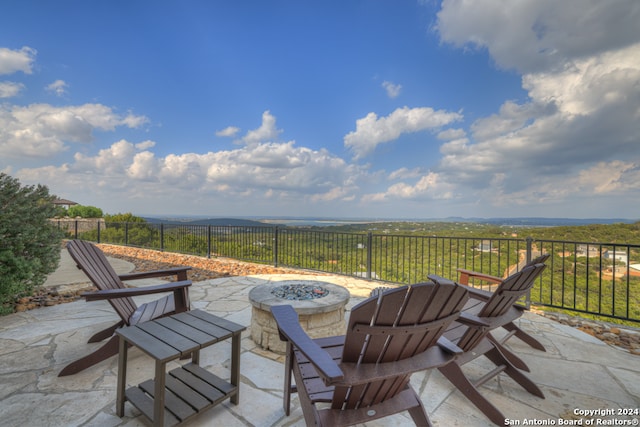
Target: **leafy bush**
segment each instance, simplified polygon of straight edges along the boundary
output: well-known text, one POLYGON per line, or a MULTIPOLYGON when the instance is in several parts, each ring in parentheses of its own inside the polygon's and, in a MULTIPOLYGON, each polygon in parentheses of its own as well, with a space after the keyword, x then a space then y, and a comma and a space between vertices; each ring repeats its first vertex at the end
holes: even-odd
POLYGON ((18 296, 30 294, 34 288, 43 284, 47 276, 58 267, 62 234, 49 220, 55 213, 54 198, 46 186, 21 186, 19 180, 0 172, 0 314, 6 314, 13 311, 13 301, 18 296))
POLYGON ((68 210, 68 216, 72 217, 91 218, 101 218, 103 215, 102 209, 92 206, 73 205, 68 210))
POLYGON ((143 223, 147 221, 143 218, 135 216, 131 213, 119 213, 111 215, 109 214, 104 215, 105 222, 110 223, 114 223, 118 222, 123 223, 143 223))

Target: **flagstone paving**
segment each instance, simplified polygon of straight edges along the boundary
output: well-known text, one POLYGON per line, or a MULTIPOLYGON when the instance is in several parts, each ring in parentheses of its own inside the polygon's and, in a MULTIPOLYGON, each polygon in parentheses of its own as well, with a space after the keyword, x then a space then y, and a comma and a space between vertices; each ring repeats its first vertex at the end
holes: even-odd
MULTIPOLYGON (((124 417, 118 417, 115 412, 117 372, 117 356, 75 375, 64 377, 56 377, 63 366, 99 346, 85 342, 94 333, 118 320, 108 303, 76 301, 13 314, 0 319, 0 426, 138 426, 147 425, 141 414, 127 402, 124 417)), ((610 346, 578 330, 532 313, 526 313, 519 323, 522 328, 536 335, 547 348, 547 353, 534 350, 515 339, 509 340, 509 347, 531 367, 530 376, 543 390, 547 399, 540 399, 527 393, 506 376, 501 375, 482 386, 481 391, 517 425, 535 422, 575 423, 605 425, 613 420, 620 420, 636 426, 640 415, 615 415, 618 410, 640 410, 640 357, 610 346), (614 416, 588 415, 587 411, 614 410, 614 416)), ((242 340, 240 405, 234 405, 227 401, 199 415, 186 424, 190 426, 266 426, 285 427, 305 425, 297 397, 293 401, 293 413, 287 417, 282 410, 283 370, 282 357, 257 347, 246 331, 242 340)), ((194 283, 189 292, 193 306, 249 327, 251 320, 251 306, 247 294, 256 285, 287 280, 311 279, 309 275, 280 274, 227 277, 194 283)), ((414 374, 411 381, 419 393, 434 424, 438 426, 488 426, 493 425, 436 371, 414 374)), ((203 349, 200 364, 222 378, 229 378, 230 342, 225 342, 203 349)), ((347 287, 352 295, 347 310, 365 297, 377 283, 347 277, 322 275, 315 279, 347 287)), ((129 351, 127 383, 133 385, 153 376, 153 365, 148 357, 136 348, 129 351)), ((365 426, 413 426, 408 414, 401 414, 369 423, 365 426)), ((479 359, 464 367, 470 377, 480 377, 492 364, 479 359)), ((136 298, 140 302, 155 298, 151 297, 136 298)))

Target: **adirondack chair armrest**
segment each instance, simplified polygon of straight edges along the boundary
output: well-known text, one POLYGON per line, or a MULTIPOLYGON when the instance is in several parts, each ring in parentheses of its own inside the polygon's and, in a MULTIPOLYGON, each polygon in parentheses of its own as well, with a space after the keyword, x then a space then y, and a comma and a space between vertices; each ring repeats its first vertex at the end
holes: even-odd
POLYGON ((280 305, 271 307, 271 311, 277 324, 281 340, 288 341, 304 355, 315 367, 326 385, 334 384, 344 379, 344 373, 330 355, 325 351, 307 335, 300 325, 298 315, 291 305, 280 305))
POLYGON ((80 294, 88 301, 105 300, 116 298, 130 297, 151 294, 172 292, 177 293, 183 292, 187 288, 191 286, 191 281, 178 281, 164 284, 133 288, 111 289, 102 290, 80 294))
POLYGON ((442 336, 437 340, 437 345, 442 349, 451 354, 458 355, 464 353, 464 351, 453 342, 447 338, 443 336, 442 336))
MULTIPOLYGON (((439 343, 435 345, 423 352, 412 357, 401 360, 384 363, 342 363, 339 365, 344 373, 344 379, 333 384, 334 385, 353 386, 361 384, 367 384, 375 380, 382 380, 410 374, 416 372, 443 366, 454 360, 455 356, 448 349, 442 348, 439 343)), ((458 348, 459 354, 464 352, 458 348)), ((457 348, 455 344, 451 343, 451 345, 457 348)))
POLYGON ((457 321, 467 326, 478 328, 487 328, 491 326, 485 319, 475 315, 465 312, 461 312, 460 316, 457 321))
POLYGON ((463 311, 457 321, 469 327, 479 329, 483 328, 491 330, 505 325, 520 317, 520 314, 514 312, 514 310, 519 310, 514 307, 512 307, 508 312, 500 316, 492 317, 481 317, 464 312, 463 311))
POLYGON ((463 284, 458 284, 470 293, 469 294, 470 298, 480 300, 486 301, 491 298, 492 295, 493 297, 493 292, 480 289, 470 286, 463 284))
POLYGON ((504 279, 494 276, 473 271, 464 269, 457 269, 460 275, 459 278, 459 283, 464 285, 468 285, 470 279, 472 278, 478 280, 489 282, 496 284, 500 284, 504 279))
POLYGON ((145 272, 139 272, 124 274, 119 275, 119 278, 124 281, 131 280, 136 280, 140 279, 149 278, 171 276, 176 276, 180 280, 187 280, 187 272, 193 268, 188 266, 178 267, 168 269, 151 271, 145 272))

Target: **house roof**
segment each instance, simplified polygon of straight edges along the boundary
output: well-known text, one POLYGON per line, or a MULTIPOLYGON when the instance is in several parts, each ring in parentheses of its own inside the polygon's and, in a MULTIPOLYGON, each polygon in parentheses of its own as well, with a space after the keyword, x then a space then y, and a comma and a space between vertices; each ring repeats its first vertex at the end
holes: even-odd
POLYGON ((61 199, 59 198, 53 201, 54 206, 55 205, 77 205, 78 203, 65 199, 61 199))

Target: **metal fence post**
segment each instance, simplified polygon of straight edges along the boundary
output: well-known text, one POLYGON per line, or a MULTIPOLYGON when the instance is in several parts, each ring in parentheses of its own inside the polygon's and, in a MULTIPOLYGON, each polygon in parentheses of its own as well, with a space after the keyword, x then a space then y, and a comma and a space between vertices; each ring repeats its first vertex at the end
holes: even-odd
POLYGON ((163 251, 164 251, 164 225, 162 222, 160 225, 160 250, 163 251))
POLYGON ((366 261, 367 269, 367 279, 371 280, 372 276, 372 240, 373 242, 372 236, 372 232, 368 232, 367 237, 367 263, 366 261))
POLYGON ((98 219, 97 224, 97 243, 101 243, 101 233, 100 222, 98 219))
POLYGON ((274 267, 278 267, 278 261, 279 263, 278 257, 278 253, 279 231, 279 227, 275 225, 274 232, 274 237, 273 242, 274 240, 273 255, 274 253, 273 258, 274 267))
POLYGON ((207 258, 211 258, 211 245, 212 241, 211 236, 211 225, 208 225, 207 228, 207 258))
MULTIPOLYGON (((533 243, 534 239, 530 236, 526 238, 526 262, 528 263, 533 259, 532 252, 533 243)), ((531 289, 528 289, 530 290, 526 293, 525 302, 526 309, 529 310, 531 307, 531 289)))
POLYGON ((74 238, 77 239, 78 239, 78 222, 77 218, 74 222, 74 238))

